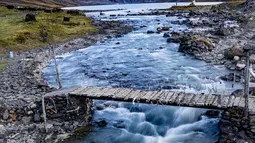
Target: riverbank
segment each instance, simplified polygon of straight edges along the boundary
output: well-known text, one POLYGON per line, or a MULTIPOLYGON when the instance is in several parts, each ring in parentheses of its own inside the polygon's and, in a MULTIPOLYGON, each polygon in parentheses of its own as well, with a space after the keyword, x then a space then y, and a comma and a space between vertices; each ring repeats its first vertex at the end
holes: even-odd
MULTIPOLYGON (((35 116, 38 117, 37 110, 41 109, 37 105, 36 103, 40 101, 42 96, 51 91, 55 90, 54 88, 50 88, 43 80, 42 74, 42 70, 53 57, 50 45, 44 47, 38 48, 25 52, 16 52, 15 58, 9 61, 10 64, 8 66, 5 70, 1 72, 0 83, 0 98, 1 106, 0 104, 1 120, 1 126, 0 130, 1 136, 1 141, 16 142, 40 142, 40 141, 44 142, 44 138, 47 136, 43 132, 43 124, 36 124, 35 116)), ((93 25, 99 29, 98 32, 94 33, 88 34, 83 37, 60 43, 54 45, 55 53, 58 55, 83 48, 85 48, 97 42, 102 41, 106 38, 120 36, 129 32, 132 30, 132 27, 123 24, 119 22, 112 22, 94 21, 93 25)), ((72 126, 71 133, 73 128, 74 130, 73 122, 68 122, 66 126, 72 126)), ((77 121, 74 126, 78 126, 77 121)), ((41 120, 39 117, 39 121, 41 120)))

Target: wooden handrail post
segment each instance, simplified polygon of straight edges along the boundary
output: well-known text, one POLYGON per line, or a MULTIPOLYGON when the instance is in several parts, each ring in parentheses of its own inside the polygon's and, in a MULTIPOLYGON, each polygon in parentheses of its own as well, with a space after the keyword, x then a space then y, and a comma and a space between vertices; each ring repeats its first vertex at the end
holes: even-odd
POLYGON ((245 78, 244 92, 245 104, 245 117, 248 117, 249 109, 249 91, 250 75, 250 71, 249 73, 250 67, 250 55, 249 51, 246 51, 246 61, 245 72, 245 76, 244 74, 245 78))
POLYGON ((48 132, 47 127, 47 123, 46 112, 45 103, 44 96, 42 96, 42 102, 43 114, 44 122, 45 132, 47 133, 48 132))
POLYGON ((56 70, 58 85, 59 85, 59 89, 63 88, 62 87, 62 84, 61 84, 59 71, 57 62, 56 57, 55 51, 53 45, 52 47, 53 54, 55 65, 56 70))

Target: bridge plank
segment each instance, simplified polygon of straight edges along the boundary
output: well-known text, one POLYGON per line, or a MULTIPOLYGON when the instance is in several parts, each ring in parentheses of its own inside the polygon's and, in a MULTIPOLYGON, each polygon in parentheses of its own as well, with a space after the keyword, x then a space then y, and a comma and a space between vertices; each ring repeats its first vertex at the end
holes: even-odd
POLYGON ((115 92, 118 91, 116 88, 110 88, 110 87, 106 89, 103 90, 106 92, 102 93, 101 94, 98 98, 106 100, 107 99, 112 99, 112 97, 113 97, 115 92))
POLYGON ((153 103, 158 103, 159 99, 160 99, 164 92, 165 91, 161 91, 159 92, 154 96, 151 98, 151 101, 155 102, 153 103))
POLYGON ((245 98, 242 97, 240 100, 238 107, 245 107, 245 98))
POLYGON ((194 104, 198 107, 204 106, 206 97, 208 95, 201 94, 201 98, 200 96, 199 100, 194 104))
POLYGON ((187 99, 189 95, 187 94, 189 93, 184 93, 184 96, 181 98, 180 98, 179 102, 180 100, 179 105, 183 105, 185 100, 186 99, 187 99))
POLYGON ((192 105, 192 101, 195 99, 196 95, 197 94, 191 94, 190 99, 186 101, 188 102, 186 102, 188 106, 191 106, 192 105))
POLYGON ((185 93, 184 92, 180 92, 176 100, 176 104, 180 106, 181 100, 185 97, 185 93))
POLYGON ((205 95, 204 104, 204 106, 206 106, 209 98, 211 95, 207 94, 209 95, 205 95))
POLYGON ((130 95, 131 97, 133 93, 137 91, 134 89, 130 89, 130 92, 123 97, 123 101, 124 99, 125 101, 129 99, 128 98, 130 95))
POLYGON ((125 96, 129 94, 129 93, 133 90, 129 89, 125 88, 127 89, 122 90, 124 89, 120 90, 120 92, 116 93, 113 98, 115 99, 122 100, 126 97, 125 96))
MULTIPOLYGON (((107 87, 104 87, 99 93, 98 91, 97 97, 99 98, 108 96, 109 93, 107 92, 111 89, 107 87)), ((117 89, 116 88, 116 90, 117 90, 117 89)))
POLYGON ((168 104, 174 104, 174 102, 175 102, 177 98, 179 93, 175 92, 171 97, 172 98, 168 98, 167 103, 168 104))
MULTIPOLYGON (((112 95, 108 96, 110 97, 114 100, 120 100, 120 98, 116 95, 119 93, 124 89, 119 88, 115 88, 115 91, 113 91, 112 95)), ((104 93, 103 92, 103 94, 104 94, 104 93)))
POLYGON ((241 97, 236 97, 234 101, 233 106, 236 107, 238 106, 241 99, 241 97))
POLYGON ((92 92, 91 92, 90 96, 93 96, 95 98, 102 97, 100 96, 104 93, 102 91, 106 88, 103 87, 99 87, 97 88, 92 92))
POLYGON ((78 89, 73 91, 68 94, 72 95, 76 95, 80 96, 80 94, 79 93, 89 87, 80 87, 82 88, 78 88, 78 89))
POLYGON ((205 106, 211 106, 212 103, 215 97, 214 95, 209 95, 208 99, 205 104, 207 105, 205 106))
POLYGON ((249 101, 250 102, 249 105, 249 112, 255 112, 255 98, 250 98, 249 101))
POLYGON ((84 87, 79 87, 73 90, 74 91, 69 92, 69 95, 73 95, 80 91, 84 89, 84 87))
POLYGON ((87 92, 83 92, 84 95, 88 97, 95 98, 95 93, 101 90, 103 88, 101 87, 92 87, 91 89, 86 91, 87 92))
POLYGON ((162 94, 162 96, 158 99, 161 104, 164 104, 165 100, 166 100, 167 96, 169 93, 168 91, 164 91, 162 94))
POLYGON ((135 99, 136 102, 140 102, 140 101, 147 93, 147 91, 141 91, 139 97, 138 95, 135 99))
POLYGON ((147 101, 147 103, 149 103, 153 100, 150 100, 154 98, 153 97, 158 95, 161 91, 155 91, 149 98, 147 101))
POLYGON ((213 107, 217 106, 217 99, 218 95, 213 95, 213 99, 212 100, 209 104, 209 106, 213 107))
POLYGON ((126 99, 131 101, 132 100, 135 98, 138 98, 136 97, 140 96, 141 92, 140 90, 134 90, 134 92, 132 92, 132 94, 130 96, 126 97, 126 99))
POLYGON ((143 100, 145 103, 147 99, 148 100, 150 97, 154 92, 155 91, 149 91, 139 100, 143 100))
POLYGON ((188 106, 189 105, 192 98, 193 98, 194 94, 186 93, 185 97, 181 100, 181 104, 184 105, 188 106))
POLYGON ((233 107, 234 99, 235 101, 235 96, 230 96, 227 106, 228 107, 233 107))
POLYGON ((201 98, 202 95, 200 94, 196 94, 196 95, 193 99, 193 101, 192 99, 190 105, 193 106, 195 106, 197 101, 201 98))
POLYGON ((87 87, 85 88, 78 93, 76 94, 82 96, 87 97, 87 92, 91 90, 94 90, 94 87, 87 87))
POLYGON ((230 97, 228 96, 223 96, 222 99, 222 103, 221 107, 226 108, 228 104, 228 101, 230 97))
POLYGON ((169 104, 169 102, 175 93, 170 91, 168 92, 167 93, 164 101, 161 102, 164 104, 169 104))
POLYGON ((215 98, 211 106, 214 107, 215 107, 219 108, 220 106, 219 102, 220 98, 220 96, 219 95, 215 95, 215 98))

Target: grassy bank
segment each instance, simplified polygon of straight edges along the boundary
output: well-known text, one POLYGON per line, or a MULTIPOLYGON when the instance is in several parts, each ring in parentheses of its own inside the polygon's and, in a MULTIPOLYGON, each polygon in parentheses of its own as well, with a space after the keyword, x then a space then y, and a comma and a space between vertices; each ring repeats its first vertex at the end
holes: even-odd
POLYGON ((36 21, 32 22, 25 22, 24 18, 27 13, 13 10, 9 10, 4 7, 0 7, 0 50, 1 52, 5 52, 9 50, 17 51, 18 50, 28 50, 37 47, 43 46, 52 43, 59 42, 74 38, 80 36, 84 35, 91 32, 96 32, 97 30, 91 23, 91 21, 86 17, 82 15, 72 15, 65 12, 53 13, 46 13, 41 11, 39 12, 35 12, 36 16, 36 21), (67 22, 63 22, 63 17, 69 17, 71 21, 67 22), (42 39, 46 37, 47 40, 42 39))
POLYGON ((2 57, 6 57, 6 53, 10 50, 15 51, 26 51, 35 48, 55 43, 69 40, 74 38, 83 36, 89 33, 97 32, 97 28, 91 24, 91 20, 84 16, 79 14, 69 14, 65 11, 56 13, 48 13, 41 11, 34 12, 30 12, 14 10, 10 10, 5 7, 0 6, 0 63, 0 72, 8 63, 4 61, 2 57), (36 15, 36 21, 32 21, 26 22, 25 17, 27 13, 32 13, 36 15), (64 17, 70 18, 70 21, 65 22, 63 21, 64 17))

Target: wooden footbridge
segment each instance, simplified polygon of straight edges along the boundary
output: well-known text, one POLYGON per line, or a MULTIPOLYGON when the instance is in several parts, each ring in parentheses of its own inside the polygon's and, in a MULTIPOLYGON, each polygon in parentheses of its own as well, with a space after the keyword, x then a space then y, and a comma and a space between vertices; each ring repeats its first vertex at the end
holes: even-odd
MULTIPOLYGON (((250 61, 250 55, 255 53, 255 46, 251 45, 252 44, 248 44, 243 48, 246 55, 245 72, 244 76, 245 78, 244 91, 244 95, 238 96, 240 97, 234 96, 210 95, 204 94, 197 94, 181 92, 176 92, 163 90, 159 91, 145 91, 134 89, 123 88, 101 87, 77 87, 69 89, 61 89, 52 93, 48 93, 45 97, 60 95, 67 95, 72 96, 83 97, 88 99, 109 100, 116 101, 133 102, 153 104, 157 104, 177 106, 190 107, 202 108, 215 109, 224 109, 234 107, 240 107, 246 109, 246 118, 251 111, 255 113, 255 99, 249 95, 249 88, 255 84, 250 84, 250 72, 255 78, 255 73, 252 72, 250 61)), ((60 88, 62 87, 59 78, 58 79, 60 88)))
MULTIPOLYGON (((91 99, 104 100, 119 101, 123 102, 144 103, 150 104, 169 105, 174 106, 193 107, 197 108, 220 109, 224 109, 234 107, 240 107, 245 108, 245 97, 227 96, 215 95, 199 94, 180 92, 176 92, 164 90, 158 91, 148 91, 140 90, 125 88, 101 87, 74 87, 76 88, 65 89, 59 90, 48 94, 44 97, 57 96, 64 96, 68 95, 72 97, 76 96, 77 97, 81 97, 91 99)), ((249 102, 250 106, 250 110, 255 109, 255 98, 250 98, 249 102)))

